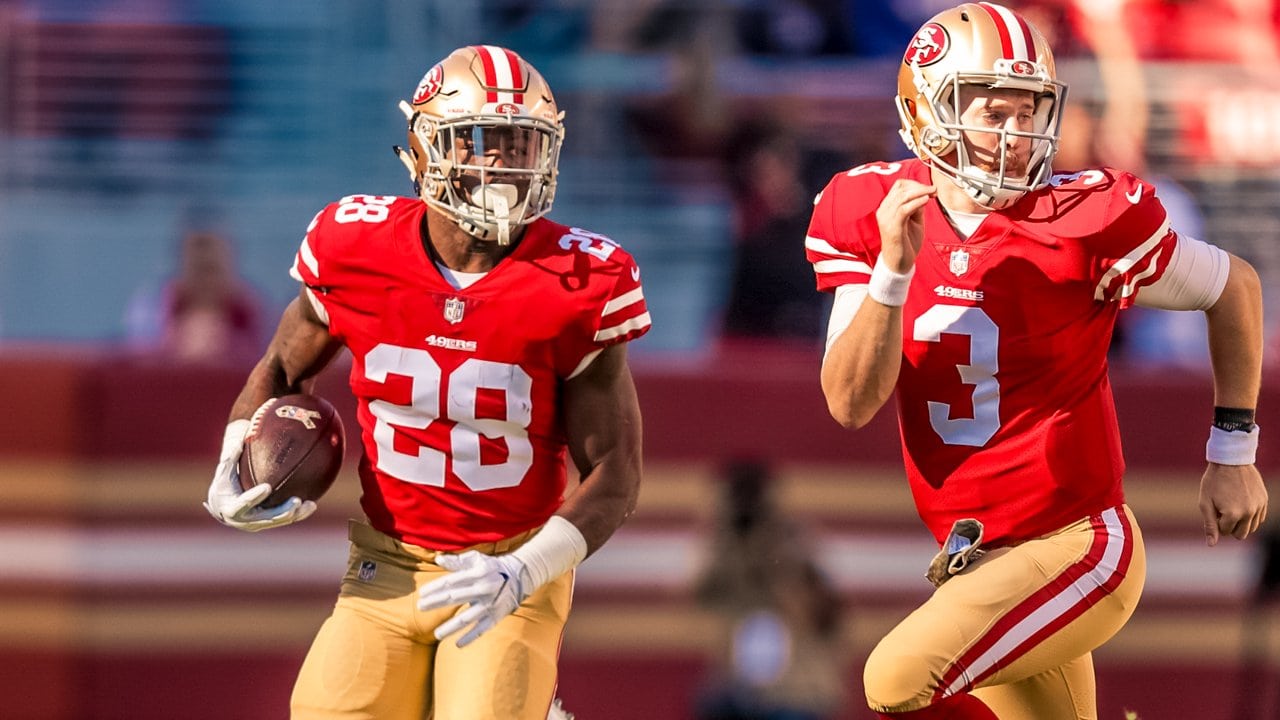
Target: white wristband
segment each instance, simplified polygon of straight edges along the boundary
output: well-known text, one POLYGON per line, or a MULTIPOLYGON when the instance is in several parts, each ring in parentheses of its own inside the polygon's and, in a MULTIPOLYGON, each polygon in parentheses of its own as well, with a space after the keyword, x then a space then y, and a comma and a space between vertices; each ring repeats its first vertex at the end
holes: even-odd
POLYGON ((582 562, 587 554, 587 543, 580 530, 569 521, 559 515, 553 515, 539 532, 510 554, 523 563, 527 576, 521 578, 525 593, 531 593, 535 589, 562 575, 582 562))
POLYGON ((898 273, 889 268, 882 257, 878 258, 870 277, 868 295, 871 299, 881 304, 891 307, 900 307, 905 303, 912 278, 915 270, 914 266, 905 273, 898 273))
POLYGON ((1217 427, 1211 427, 1209 439, 1206 446, 1206 458, 1208 462, 1224 465, 1251 465, 1255 463, 1260 430, 1256 423, 1250 431, 1225 431, 1217 427))

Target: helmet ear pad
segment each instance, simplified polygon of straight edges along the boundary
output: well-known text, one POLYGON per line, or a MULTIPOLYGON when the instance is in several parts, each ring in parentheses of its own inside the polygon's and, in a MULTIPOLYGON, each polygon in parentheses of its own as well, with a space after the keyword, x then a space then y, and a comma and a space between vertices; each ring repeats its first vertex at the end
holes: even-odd
POLYGON ((955 139, 946 138, 938 129, 939 125, 938 120, 929 103, 915 98, 898 96, 898 110, 904 126, 910 129, 910 140, 904 131, 903 136, 911 150, 927 163, 930 156, 944 156, 953 151, 956 144, 955 139))

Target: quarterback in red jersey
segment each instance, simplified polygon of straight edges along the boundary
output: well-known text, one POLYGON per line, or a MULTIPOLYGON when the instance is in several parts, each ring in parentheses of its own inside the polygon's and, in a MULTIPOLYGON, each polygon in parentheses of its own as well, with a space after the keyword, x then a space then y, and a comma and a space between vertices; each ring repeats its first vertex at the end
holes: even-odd
POLYGON ((1104 167, 1054 175, 1052 168, 1066 88, 1057 78, 1051 50, 1037 30, 1003 5, 967 3, 938 14, 917 31, 900 65, 897 103, 905 141, 916 159, 866 164, 834 177, 817 200, 805 246, 820 289, 836 293, 821 378, 831 414, 847 428, 865 425, 895 391, 908 480, 921 517, 941 546, 926 575, 938 588, 929 600, 891 631, 869 656, 863 678, 869 706, 885 718, 1028 718, 1062 720, 1097 717, 1091 652, 1121 628, 1135 608, 1145 580, 1145 554, 1139 528, 1121 489, 1124 466, 1105 357, 1118 312, 1131 304, 1206 313, 1214 368, 1215 410, 1199 497, 1208 544, 1227 534, 1243 540, 1265 519, 1268 496, 1254 461, 1259 430, 1252 420, 1260 385, 1262 325, 1260 280, 1247 262, 1174 230, 1151 184, 1126 172, 1104 167))
POLYGON ((404 109, 409 125, 407 149, 397 149, 421 197, 350 195, 323 209, 310 224, 291 271, 302 287, 234 406, 206 507, 223 523, 249 532, 297 522, 314 512, 315 503, 294 498, 277 507, 262 507, 265 485, 240 493, 234 470, 250 415, 265 399, 300 390, 344 346, 352 354, 351 382, 364 449, 359 465, 365 523, 352 522, 350 563, 336 607, 317 636, 294 688, 291 717, 465 720, 540 720, 552 712, 559 644, 570 604, 574 566, 600 547, 634 509, 640 478, 640 415, 624 345, 650 327, 638 268, 630 255, 604 235, 551 222, 563 118, 543 77, 516 53, 488 45, 456 50, 427 73, 404 109), (565 500, 568 458, 580 473, 581 485, 565 500))

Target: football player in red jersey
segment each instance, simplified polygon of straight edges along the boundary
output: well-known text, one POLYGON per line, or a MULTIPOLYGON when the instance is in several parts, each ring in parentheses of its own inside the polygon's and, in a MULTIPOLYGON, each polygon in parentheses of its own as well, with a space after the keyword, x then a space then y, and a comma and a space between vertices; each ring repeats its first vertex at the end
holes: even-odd
POLYGON ((942 547, 927 574, 938 588, 928 601, 889 632, 867 659, 863 682, 870 707, 885 718, 1028 718, 1060 720, 1097 717, 1091 652, 1114 634, 1133 612, 1145 580, 1143 539, 1122 492, 1123 456, 1107 371, 1107 350, 1118 311, 1132 304, 1207 314, 1216 402, 1199 502, 1209 545, 1225 534, 1241 540, 1256 530, 1266 515, 1267 493, 1254 461, 1259 430, 1252 420, 1259 391, 1262 335, 1260 283, 1254 270, 1241 259, 1172 229, 1149 181, 1107 167, 1054 175, 1051 167, 1066 88, 1056 77, 1052 53, 1039 32, 1008 8, 985 2, 960 5, 935 16, 915 34, 900 66, 897 103, 905 141, 917 159, 866 164, 835 176, 818 197, 805 246, 820 289, 836 293, 820 380, 832 415, 848 428, 865 425, 895 391, 907 474, 919 514, 942 547))
POLYGON ((318 634, 300 672, 292 697, 293 718, 378 718, 382 720, 541 720, 552 706, 559 646, 571 599, 573 568, 605 542, 635 508, 641 469, 641 420, 624 344, 651 327, 637 268, 633 258, 607 237, 544 219, 553 202, 564 126, 550 88, 535 68, 510 50, 487 45, 457 49, 428 72, 403 110, 408 118, 408 148, 397 150, 413 179, 420 198, 351 194, 319 212, 308 229, 291 272, 303 284, 234 405, 207 506, 217 520, 251 532, 300 521, 315 511, 314 503, 294 498, 277 507, 261 507, 265 485, 241 493, 234 474, 249 416, 266 398, 300 390, 344 346, 353 356, 350 376, 364 448, 359 467, 365 523, 352 522, 350 562, 335 609, 318 634), (582 482, 566 501, 566 458, 575 464, 582 482))

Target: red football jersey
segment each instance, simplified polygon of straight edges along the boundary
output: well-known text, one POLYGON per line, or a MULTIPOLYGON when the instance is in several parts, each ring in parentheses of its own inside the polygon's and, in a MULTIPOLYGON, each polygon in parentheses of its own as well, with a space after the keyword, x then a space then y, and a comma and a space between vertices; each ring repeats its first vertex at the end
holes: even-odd
POLYGON ((607 237, 541 219, 529 225, 515 250, 472 286, 458 291, 444 279, 424 248, 420 232, 427 206, 418 199, 355 195, 328 206, 312 221, 291 272, 311 288, 328 314, 330 332, 352 351, 351 386, 355 396, 364 452, 360 462, 363 509, 375 529, 427 548, 451 550, 512 536, 544 523, 561 504, 566 483, 566 437, 560 408, 563 383, 605 347, 639 337, 651 327, 637 268, 633 258, 607 237))
MULTIPOLYGON (((903 362, 895 391, 907 474, 921 518, 941 543, 956 519, 974 517, 984 522, 987 541, 995 544, 1037 537, 1124 501, 1121 482, 1124 465, 1107 368, 1107 354, 1118 310, 1131 304, 1140 288, 1161 277, 1177 242, 1152 186, 1129 174, 1106 168, 1054 176, 1049 187, 1028 195, 1009 209, 990 213, 967 241, 953 230, 936 199, 924 207, 924 239, 903 313, 903 362)), ((821 290, 868 282, 881 247, 875 213, 890 186, 900 177, 931 184, 928 166, 914 161, 867 164, 836 176, 820 194, 805 245, 821 290)))

